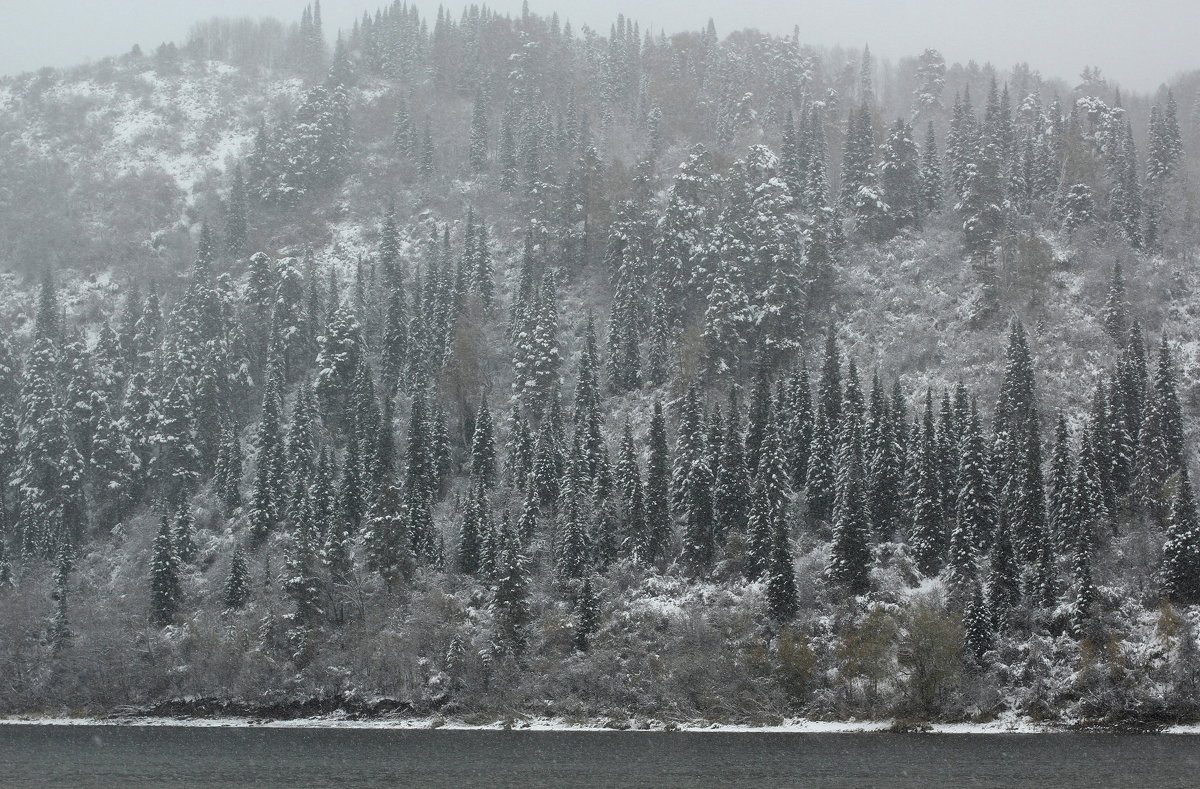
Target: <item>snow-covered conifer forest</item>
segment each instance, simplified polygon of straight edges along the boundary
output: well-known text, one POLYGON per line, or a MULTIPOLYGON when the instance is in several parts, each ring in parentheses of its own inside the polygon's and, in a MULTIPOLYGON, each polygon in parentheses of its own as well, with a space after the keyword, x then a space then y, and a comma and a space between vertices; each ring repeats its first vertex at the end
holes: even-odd
POLYGON ((183 42, 0 81, 0 713, 102 714, 116 710, 277 715, 390 712, 481 721, 526 715, 578 720, 771 722, 786 718, 1162 723, 1200 719, 1200 522, 1193 488, 1200 409, 1200 71, 1174 76, 1152 95, 1122 91, 1093 66, 1071 81, 1018 65, 950 64, 933 48, 896 61, 751 30, 652 33, 621 17, 603 32, 532 14, 501 16, 478 6, 433 15, 396 1, 334 36, 313 4, 298 22, 214 20, 194 26, 183 42))

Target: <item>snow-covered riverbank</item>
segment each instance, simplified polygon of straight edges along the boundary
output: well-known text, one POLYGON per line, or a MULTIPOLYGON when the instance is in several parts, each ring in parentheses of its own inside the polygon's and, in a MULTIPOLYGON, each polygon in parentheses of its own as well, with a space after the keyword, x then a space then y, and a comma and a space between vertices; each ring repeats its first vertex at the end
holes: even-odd
MULTIPOLYGON (((427 730, 431 729, 492 731, 573 732, 665 731, 692 732, 814 734, 889 732, 894 730, 894 721, 823 721, 794 719, 773 725, 726 724, 698 721, 680 723, 653 720, 627 721, 603 720, 580 722, 549 718, 534 718, 478 724, 438 718, 411 718, 391 717, 368 719, 355 719, 332 716, 273 720, 244 717, 183 718, 129 716, 100 718, 78 717, 16 717, 0 718, 0 725, 47 726, 147 726, 213 728, 285 728, 393 730, 427 730)), ((1032 734, 1073 732, 1081 729, 1040 723, 1018 718, 1008 718, 981 723, 934 723, 920 726, 920 733, 945 734, 1032 734)), ((1168 726, 1157 733, 1166 734, 1200 735, 1200 724, 1168 726)))

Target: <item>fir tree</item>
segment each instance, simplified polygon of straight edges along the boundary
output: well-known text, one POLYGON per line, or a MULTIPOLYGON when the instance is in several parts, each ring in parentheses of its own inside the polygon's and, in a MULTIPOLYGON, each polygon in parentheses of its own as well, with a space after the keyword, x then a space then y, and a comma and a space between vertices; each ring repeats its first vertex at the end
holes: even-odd
POLYGON ((412 551, 412 542, 406 528, 402 504, 403 491, 399 485, 388 482, 374 499, 368 512, 366 528, 363 539, 367 569, 379 574, 388 590, 394 590, 400 582, 409 578, 415 565, 416 559, 412 551))
POLYGON ((428 181, 432 179, 435 173, 434 152, 434 145, 429 122, 427 118, 425 125, 420 148, 418 168, 418 172, 422 178, 428 181))
POLYGON ((485 487, 491 487, 496 482, 496 467, 493 424, 485 393, 476 416, 471 442, 471 451, 470 470, 472 478, 485 487))
POLYGON ((1002 520, 998 525, 991 555, 991 564, 986 593, 988 610, 992 618, 992 625, 998 632, 1007 629, 1009 612, 1019 603, 1021 593, 1020 576, 1013 544, 1007 523, 1002 520))
POLYGON ((723 541, 728 533, 743 533, 746 528, 750 505, 750 480, 746 462, 745 452, 735 405, 731 405, 717 468, 714 495, 714 516, 719 539, 723 541))
POLYGON ((913 140, 911 127, 903 120, 897 118, 882 148, 882 162, 880 166, 880 181, 883 199, 888 207, 887 232, 894 232, 916 224, 921 212, 926 184, 922 183, 920 155, 913 140))
POLYGON ((1166 536, 1160 573, 1164 595, 1185 606, 1200 600, 1200 520, 1197 516, 1195 500, 1188 476, 1183 474, 1178 493, 1173 503, 1167 523, 1166 536))
POLYGON ((833 512, 836 489, 836 478, 834 460, 833 430, 828 421, 824 402, 818 405, 806 475, 806 497, 810 516, 817 521, 827 520, 833 512))
POLYGON ((214 472, 214 488, 226 508, 233 509, 241 504, 242 453, 239 432, 236 428, 228 425, 222 429, 222 437, 214 472))
POLYGON ((151 469, 160 486, 160 490, 168 502, 176 503, 195 488, 198 476, 197 467, 199 459, 193 436, 193 412, 186 392, 183 377, 175 379, 161 405, 159 425, 159 431, 154 441, 157 449, 151 469))
POLYGON ((767 589, 768 612, 771 618, 782 625, 794 619, 799 607, 793 561, 789 543, 786 523, 781 518, 773 535, 770 565, 768 574, 767 589))
POLYGON ((1096 613, 1097 591, 1092 574, 1094 542, 1094 533, 1085 528, 1079 532, 1072 548, 1071 561, 1072 608, 1071 615, 1071 628, 1076 637, 1081 638, 1086 634, 1088 627, 1093 621, 1096 613))
POLYGON ((1041 449, 1042 441, 1036 417, 1031 417, 1023 432, 1025 443, 1022 461, 1023 477, 1013 481, 1018 487, 1009 515, 1009 520, 1012 525, 1012 537, 1018 556, 1025 567, 1033 568, 1039 560, 1051 536, 1047 517, 1045 485, 1043 474, 1041 449))
POLYGON ((1172 473, 1177 473, 1185 467, 1183 418, 1177 388, 1175 366, 1167 340, 1165 336, 1160 341, 1158 364, 1154 381, 1154 397, 1157 401, 1160 413, 1162 434, 1172 473))
POLYGON ((647 535, 646 560, 653 564, 663 559, 671 539, 671 528, 669 511, 670 485, 669 469, 671 462, 668 448, 666 426, 661 404, 655 401, 649 432, 649 439, 646 493, 646 525, 647 535))
POLYGON ((160 627, 165 627, 174 621, 182 602, 182 592, 179 575, 180 569, 180 560, 177 552, 175 536, 169 518, 165 516, 161 520, 158 532, 154 542, 150 570, 151 602, 151 620, 160 627))
POLYGON ((590 644, 590 637, 599 629, 600 614, 599 601, 593 588, 591 577, 589 576, 584 579, 575 603, 577 621, 574 640, 576 649, 582 652, 588 651, 590 644))
POLYGON ((195 540, 195 522, 189 505, 184 501, 179 507, 172 527, 175 543, 175 552, 181 566, 191 564, 195 560, 198 549, 195 540))
POLYGON ((910 545, 920 570, 928 576, 938 572, 945 560, 948 546, 948 534, 943 520, 944 509, 939 471, 939 457, 937 439, 934 426, 931 395, 927 391, 925 408, 913 469, 916 486, 912 493, 913 524, 911 528, 910 545))
POLYGON ((1118 261, 1114 266, 1113 272, 1101 317, 1105 331, 1116 343, 1123 343, 1129 334, 1129 308, 1125 295, 1125 284, 1121 266, 1118 261))
POLYGON ((1056 423, 1055 442, 1051 464, 1051 483, 1048 508, 1049 530, 1053 544, 1061 549, 1066 546, 1070 531, 1070 522, 1073 498, 1073 485, 1074 474, 1066 416, 1060 414, 1056 423))
POLYGON ((557 549, 557 571, 560 578, 570 581, 582 578, 588 569, 590 549, 587 530, 585 525, 586 513, 582 512, 582 505, 586 495, 582 489, 587 485, 578 467, 580 463, 577 452, 572 462, 572 471, 568 473, 566 483, 563 488, 562 501, 560 506, 559 543, 557 549))
POLYGON ((282 475, 283 463, 279 423, 281 409, 280 374, 277 367, 273 371, 264 390, 262 414, 257 431, 255 468, 249 514, 252 540, 261 541, 280 517, 283 501, 282 475))
POLYGON ((469 146, 469 162, 473 173, 482 173, 487 169, 488 161, 488 122, 485 99, 482 87, 477 91, 470 129, 469 146))
POLYGON ((823 408, 829 429, 834 436, 839 435, 842 406, 841 357, 837 344, 835 331, 831 324, 827 332, 818 395, 819 407, 823 408))
POLYGON ((983 664, 986 653, 992 649, 994 641, 992 626, 992 617, 984 597, 981 585, 976 579, 970 582, 970 593, 964 613, 964 624, 966 647, 971 658, 977 664, 983 664))
POLYGON ((249 571, 242 546, 238 544, 234 549, 229 571, 223 593, 223 604, 227 610, 237 610, 243 608, 250 598, 250 582, 249 571))
POLYGON ((941 209, 944 198, 944 189, 941 168, 933 122, 929 121, 927 128, 925 143, 921 153, 921 161, 919 173, 920 181, 920 214, 936 213, 941 209))
POLYGON ((1110 514, 1106 507, 1097 459, 1093 426, 1089 426, 1082 439, 1072 489, 1073 495, 1068 523, 1070 544, 1075 550, 1077 561, 1087 563, 1088 584, 1080 585, 1076 589, 1087 591, 1084 586, 1090 585, 1090 564, 1098 535, 1107 524, 1110 514))
POLYGON ((711 457, 703 427, 703 417, 697 385, 692 383, 682 406, 672 481, 674 503, 684 522, 682 560, 691 572, 699 573, 706 569, 713 558, 715 547, 713 528, 712 498, 714 477, 711 465, 711 457))
POLYGON ((24 407, 20 422, 20 440, 17 447, 19 462, 14 478, 21 501, 18 525, 22 550, 26 553, 39 553, 47 558, 52 557, 63 540, 74 544, 82 529, 81 502, 78 495, 83 475, 83 461, 68 432, 66 411, 61 403, 58 390, 57 354, 51 336, 57 334, 57 319, 40 317, 45 309, 57 309, 54 294, 46 295, 50 286, 44 284, 35 332, 41 336, 36 339, 28 357, 21 392, 21 402, 24 407), (54 528, 46 529, 46 524, 56 524, 54 528))
POLYGON ((987 469, 987 457, 978 412, 973 407, 969 422, 963 434, 959 466, 955 529, 951 536, 952 543, 961 540, 971 544, 976 550, 985 550, 991 545, 996 522, 996 516, 987 469))
POLYGON ((247 249, 247 192, 241 165, 235 165, 228 201, 226 206, 224 243, 226 252, 230 257, 235 259, 241 257, 247 249))
POLYGON ((504 648, 519 655, 524 651, 530 619, 529 600, 529 580, 526 557, 520 541, 515 533, 510 532, 501 536, 502 543, 497 571, 497 580, 491 606, 496 628, 496 638, 504 648))
POLYGON ((891 412, 876 373, 874 377, 871 395, 870 418, 867 428, 866 454, 867 466, 867 498, 875 536, 882 540, 891 540, 897 528, 900 516, 901 459, 891 412))
POLYGON ((853 445, 858 441, 853 424, 849 424, 843 430, 839 455, 837 491, 833 516, 833 542, 825 573, 829 580, 852 594, 863 594, 869 590, 869 573, 871 565, 869 516, 864 486, 860 450, 853 445))
POLYGON ((71 549, 64 545, 59 549, 54 577, 54 588, 51 596, 55 604, 55 612, 51 619, 48 635, 48 640, 54 654, 58 653, 72 642, 75 635, 71 628, 68 613, 68 595, 69 575, 73 565, 73 555, 71 549))
POLYGON ((482 517, 481 502, 482 495, 473 490, 462 511, 458 542, 458 570, 465 575, 474 575, 478 573, 480 568, 481 542, 479 526, 482 517))
MULTIPOLYGON (((321 560, 317 536, 308 517, 301 517, 292 532, 285 559, 285 579, 282 590, 293 606, 287 617, 295 625, 299 639, 302 643, 308 640, 308 634, 318 623, 323 611, 321 597, 324 591, 318 569, 321 560)), ((338 554, 344 544, 337 538, 344 532, 336 520, 330 527, 330 538, 325 547, 326 563, 330 568, 334 583, 345 580, 338 574, 344 572, 343 557, 338 554)))

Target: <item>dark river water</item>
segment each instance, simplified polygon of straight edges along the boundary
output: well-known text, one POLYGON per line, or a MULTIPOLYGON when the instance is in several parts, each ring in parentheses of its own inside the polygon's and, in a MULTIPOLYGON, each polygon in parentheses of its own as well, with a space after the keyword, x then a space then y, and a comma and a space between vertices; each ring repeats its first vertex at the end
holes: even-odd
POLYGON ((71 726, 0 726, 0 786, 10 789, 33 787, 211 787, 300 788, 309 787, 583 787, 915 787, 1054 787, 1162 789, 1166 787, 1200 787, 1200 738, 1188 736, 1089 735, 955 735, 620 732, 543 732, 71 726))

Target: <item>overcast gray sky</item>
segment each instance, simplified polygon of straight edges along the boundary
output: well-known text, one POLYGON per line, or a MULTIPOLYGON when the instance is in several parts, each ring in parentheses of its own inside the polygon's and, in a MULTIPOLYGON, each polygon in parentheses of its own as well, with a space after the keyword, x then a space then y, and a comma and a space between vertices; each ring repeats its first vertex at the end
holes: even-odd
MULTIPOLYGON (((1085 65, 1097 65, 1108 78, 1134 90, 1149 91, 1180 71, 1200 68, 1200 2, 1196 0, 828 0, 643 0, 634 4, 620 0, 530 0, 530 9, 539 14, 557 10, 561 17, 605 32, 619 11, 655 30, 698 29, 711 16, 722 36, 734 28, 751 27, 786 33, 798 24, 805 43, 857 45, 867 42, 877 56, 891 58, 917 54, 926 47, 938 48, 950 63, 970 59, 1006 67, 1023 60, 1046 75, 1074 79, 1085 65)), ((299 18, 305 0, 0 0, 4 21, 0 26, 0 74, 18 73, 47 65, 64 66, 126 51, 136 42, 146 49, 166 40, 182 41, 191 22, 215 15, 299 18)), ((366 8, 377 8, 381 0, 324 0, 322 6, 327 32, 350 25, 366 8)), ((492 0, 486 4, 502 12, 520 13, 521 0, 492 0)), ((437 2, 417 2, 423 14, 436 14, 437 2)), ((464 2, 452 0, 446 5, 459 15, 464 2)))

